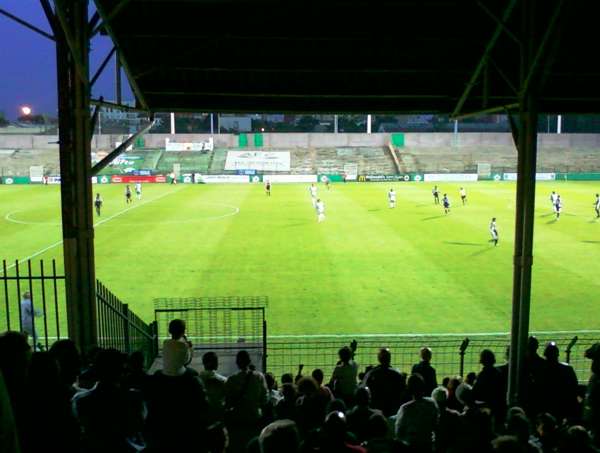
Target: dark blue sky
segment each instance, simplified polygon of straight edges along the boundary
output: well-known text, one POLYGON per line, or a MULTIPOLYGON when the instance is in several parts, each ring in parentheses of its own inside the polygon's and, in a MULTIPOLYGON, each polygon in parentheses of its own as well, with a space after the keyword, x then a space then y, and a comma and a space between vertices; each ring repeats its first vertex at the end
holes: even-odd
MULTIPOLYGON (((0 14, 0 109, 8 118, 13 119, 19 115, 19 107, 24 104, 30 105, 35 113, 44 113, 53 116, 57 116, 57 97, 55 47, 53 42, 35 33, 0 14)), ((40 28, 50 32, 47 22, 38 0, 1 0, 0 7, 40 28)), ((107 100, 115 98, 114 85, 114 57, 94 86, 93 97, 103 95, 107 100)), ((99 36, 92 41, 90 60, 91 67, 90 72, 92 75, 112 46, 109 37, 99 36)), ((129 88, 124 86, 124 99, 131 99, 129 88)), ((90 1, 90 9, 94 6, 90 1)))

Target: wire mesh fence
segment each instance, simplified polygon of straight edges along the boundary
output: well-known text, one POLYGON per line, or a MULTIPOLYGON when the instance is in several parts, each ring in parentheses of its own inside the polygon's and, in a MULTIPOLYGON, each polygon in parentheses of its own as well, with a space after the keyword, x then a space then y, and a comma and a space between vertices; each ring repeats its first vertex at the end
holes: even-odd
MULTIPOLYGON (((361 370, 377 365, 377 354, 380 348, 385 347, 390 349, 392 356, 392 365, 401 371, 410 373, 412 366, 420 361, 419 352, 422 347, 430 347, 433 352, 432 365, 436 368, 439 379, 445 376, 465 375, 470 371, 476 372, 480 371, 479 354, 484 349, 490 349, 495 353, 498 364, 504 363, 510 339, 507 334, 445 335, 388 335, 361 337, 342 336, 326 337, 269 338, 267 350, 268 358, 268 370, 279 377, 284 373, 295 373, 299 364, 303 364, 307 373, 318 367, 329 377, 338 360, 337 352, 340 348, 349 344, 355 338, 358 343, 355 359, 361 370)), ((574 368, 580 381, 585 382, 589 377, 590 362, 584 358, 584 351, 592 345, 600 340, 600 330, 578 332, 532 332, 540 342, 540 355, 546 343, 550 341, 556 342, 561 352, 561 361, 568 361, 574 368)))

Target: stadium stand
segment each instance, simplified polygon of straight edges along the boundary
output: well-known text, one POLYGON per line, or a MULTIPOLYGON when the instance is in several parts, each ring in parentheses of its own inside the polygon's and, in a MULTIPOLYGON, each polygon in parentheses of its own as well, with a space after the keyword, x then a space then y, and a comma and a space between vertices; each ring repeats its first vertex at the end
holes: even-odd
MULTIPOLYGON (((150 374, 144 371, 139 351, 127 355, 112 349, 97 349, 82 359, 71 340, 60 340, 46 352, 32 352, 25 336, 17 332, 0 333, 0 450, 4 452, 27 452, 58 451, 67 452, 186 451, 211 452, 434 452, 438 453, 513 452, 594 453, 600 443, 599 404, 600 342, 585 351, 593 372, 587 386, 578 386, 573 368, 558 361, 558 348, 550 341, 539 356, 537 339, 530 337, 528 357, 528 396, 523 406, 506 409, 503 400, 507 383, 507 365, 497 365, 492 351, 481 351, 481 370, 473 370, 469 383, 460 376, 440 377, 431 393, 419 372, 423 362, 414 366, 412 375, 394 367, 395 359, 385 348, 378 351, 379 366, 363 368, 354 360, 354 353, 361 344, 353 343, 339 350, 345 361, 330 364, 332 380, 322 388, 322 370, 308 370, 313 376, 287 372, 279 389, 275 377, 257 371, 246 351, 237 352, 237 370, 227 378, 219 374, 217 355, 211 351, 203 357, 205 372, 187 368, 189 342, 170 339, 162 369, 150 374), (355 388, 354 397, 343 392, 349 387, 355 388)), ((436 356, 433 349, 430 370, 435 374, 436 356)))

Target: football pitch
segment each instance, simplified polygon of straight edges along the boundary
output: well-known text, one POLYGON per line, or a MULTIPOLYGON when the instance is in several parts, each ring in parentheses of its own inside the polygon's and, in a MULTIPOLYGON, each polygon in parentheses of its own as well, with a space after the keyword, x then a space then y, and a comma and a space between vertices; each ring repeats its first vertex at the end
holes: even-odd
MULTIPOLYGON (((238 296, 268 296, 269 334, 274 336, 502 332, 510 330, 515 194, 514 182, 479 182, 475 183, 439 183, 440 189, 451 197, 451 212, 445 216, 442 206, 433 204, 432 183, 337 183, 328 190, 319 183, 318 194, 326 206, 326 221, 317 223, 307 184, 274 185, 271 198, 266 196, 262 185, 143 185, 143 199, 126 206, 123 185, 98 185, 93 188, 105 199, 101 217, 95 217, 95 236, 97 277, 147 322, 153 319, 153 298, 165 297, 238 296), (490 242, 489 221, 496 216, 501 240, 496 248, 490 242), (387 191, 394 186, 398 198, 395 210, 388 207, 387 191), (458 192, 460 186, 467 188, 467 206, 461 204, 458 192)), ((600 226, 593 209, 594 194, 600 191, 598 182, 539 182, 537 188, 531 329, 541 331, 596 329, 600 313, 600 226), (560 220, 556 220, 548 197, 552 189, 560 193, 564 207, 560 220)), ((59 186, 0 186, 0 259, 62 260, 59 186)))

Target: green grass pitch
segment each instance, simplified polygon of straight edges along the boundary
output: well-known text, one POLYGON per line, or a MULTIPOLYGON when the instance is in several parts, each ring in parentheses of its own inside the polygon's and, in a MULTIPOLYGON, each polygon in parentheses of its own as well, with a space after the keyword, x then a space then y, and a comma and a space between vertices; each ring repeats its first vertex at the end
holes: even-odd
MULTIPOLYGON (((271 198, 266 196, 262 185, 143 185, 143 199, 126 206, 123 185, 102 185, 93 187, 104 197, 104 207, 95 232, 97 277, 144 319, 153 320, 153 297, 265 295, 271 300, 267 313, 270 335, 506 332, 510 329, 515 193, 515 184, 510 182, 438 183, 442 191, 450 195, 453 210, 445 216, 441 207, 433 204, 430 183, 338 183, 328 191, 319 184, 319 195, 326 203, 326 220, 318 225, 306 184, 274 185, 271 198), (495 248, 489 242, 488 223, 493 216, 497 217, 501 243, 495 248), (387 192, 392 185, 397 190, 397 208, 388 209, 387 192), (462 207, 458 194, 459 185, 467 187, 468 205, 462 207)), ((600 221, 596 221, 592 205, 600 184, 584 182, 539 182, 537 196, 531 328, 537 331, 595 329, 600 315, 600 221), (548 198, 552 189, 562 195, 564 207, 560 220, 555 221, 548 198)), ((35 255, 35 259, 62 259, 58 186, 0 186, 0 258, 13 260, 35 255)))

